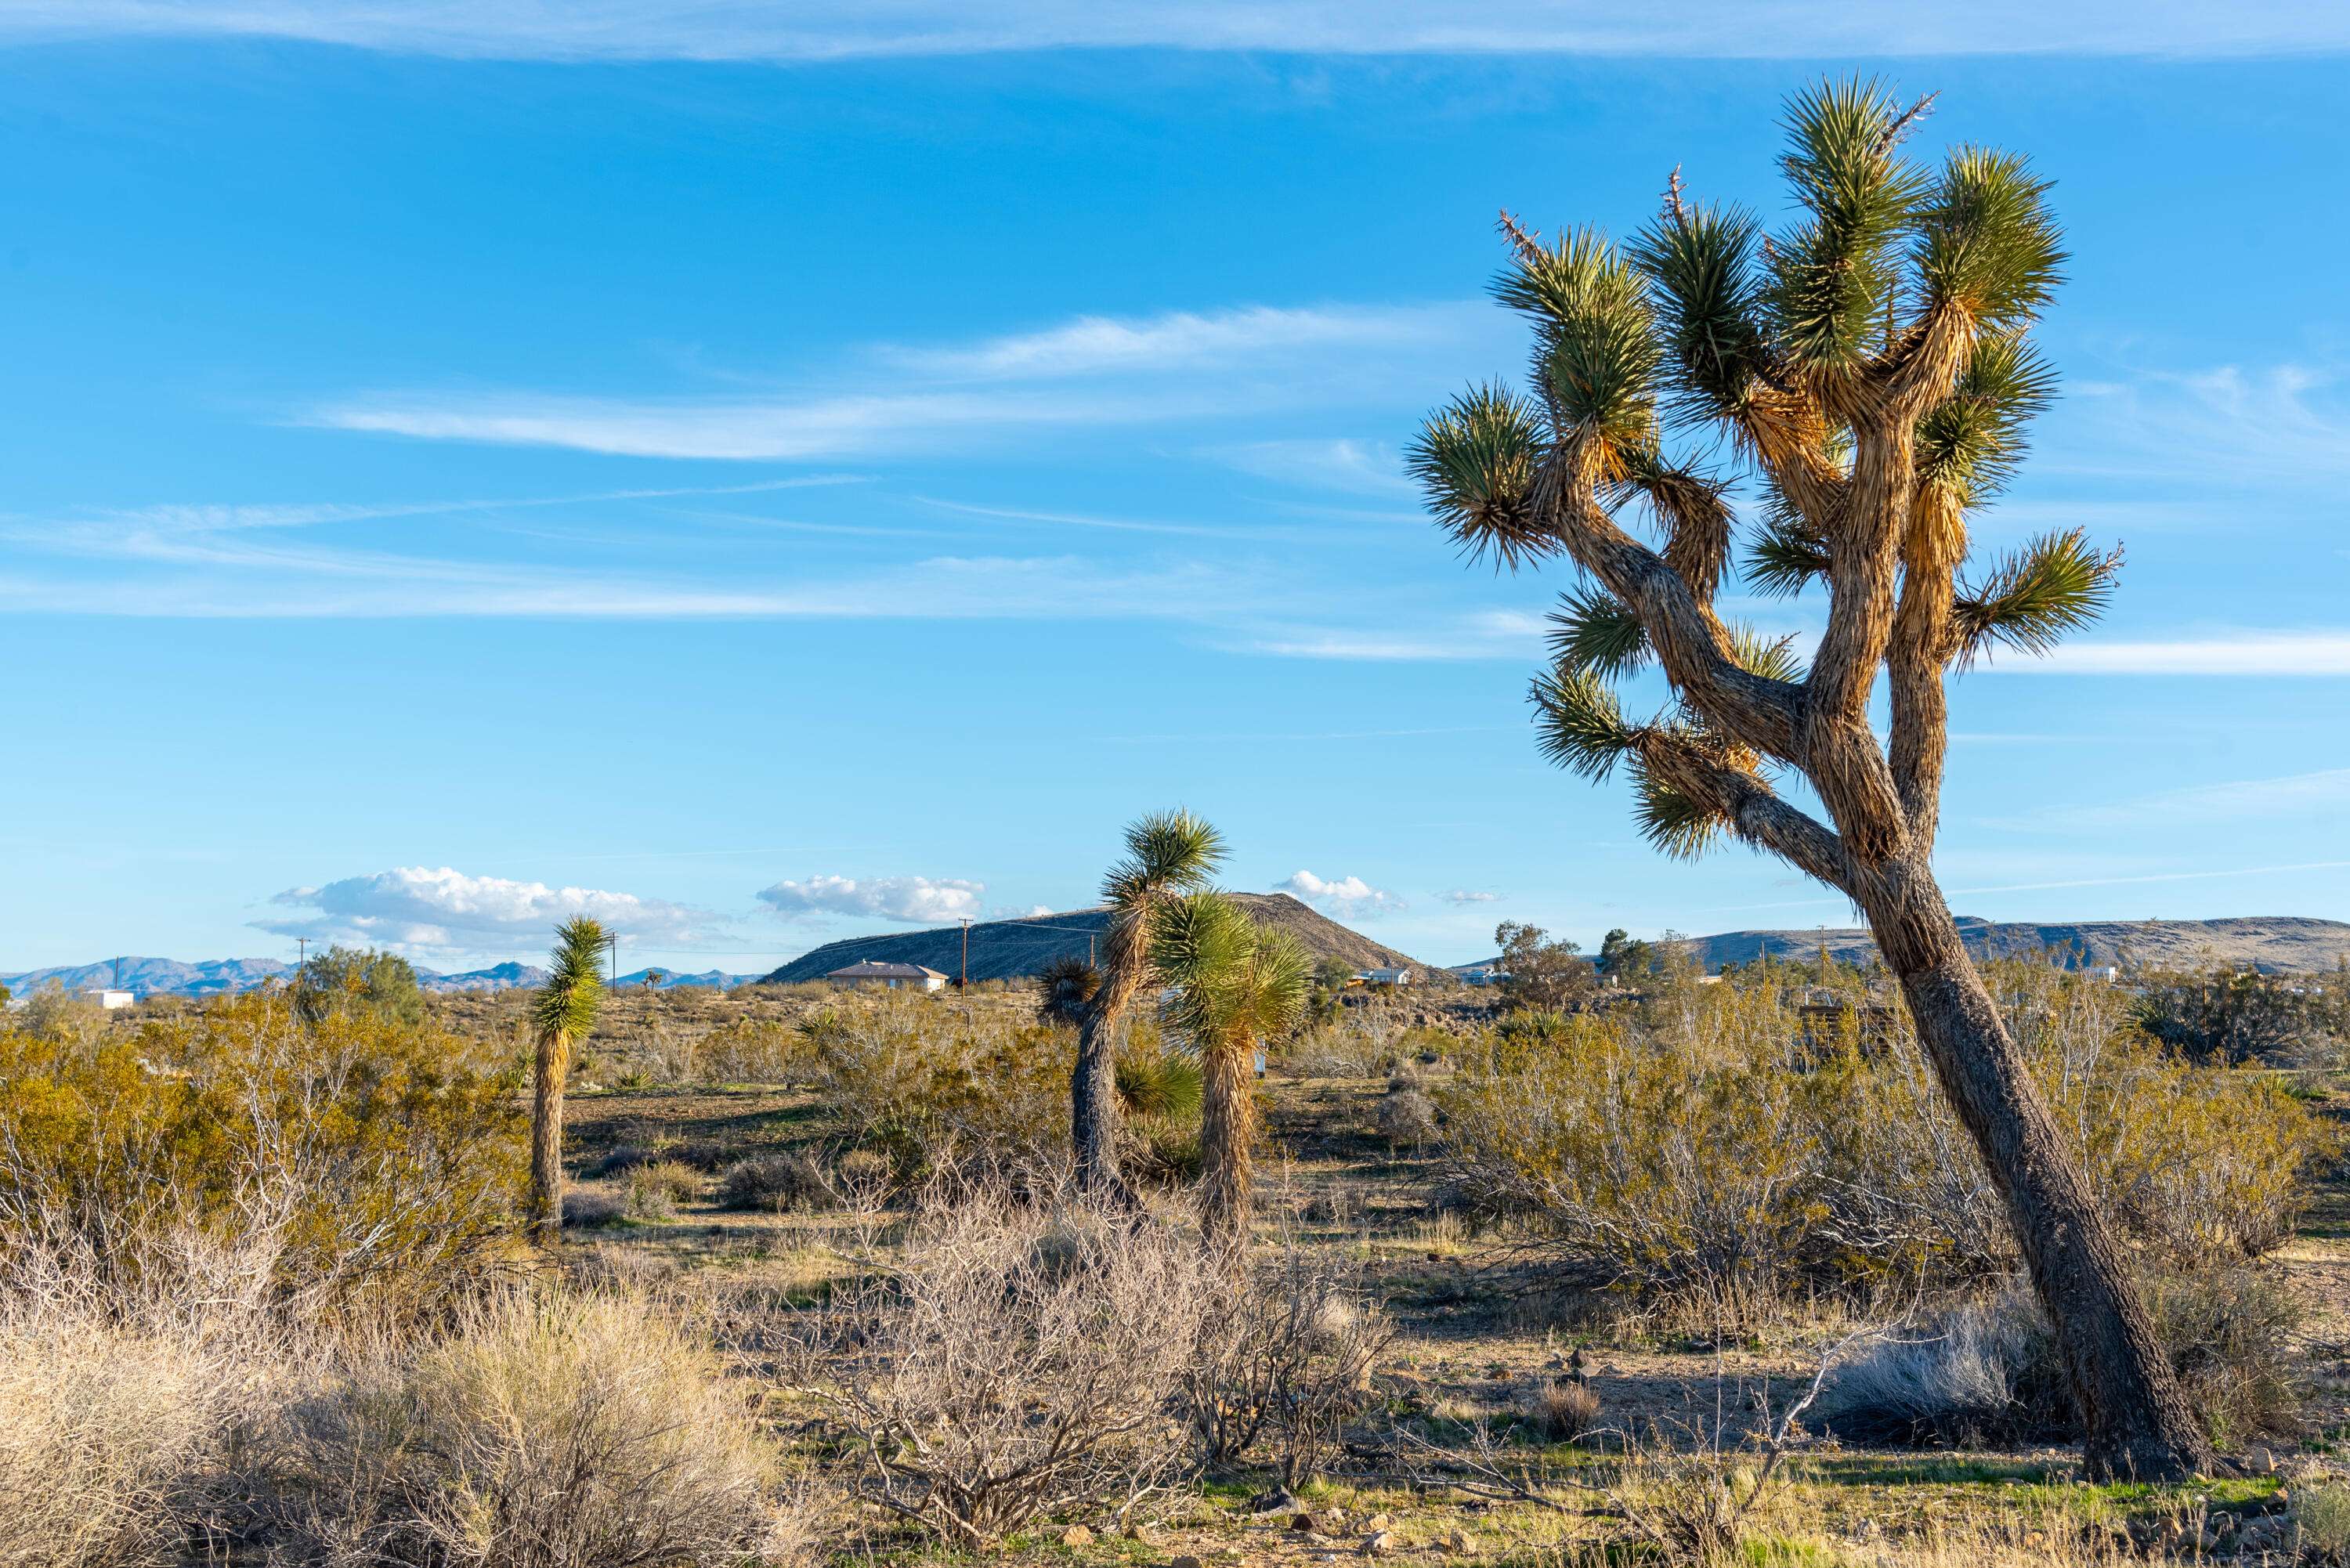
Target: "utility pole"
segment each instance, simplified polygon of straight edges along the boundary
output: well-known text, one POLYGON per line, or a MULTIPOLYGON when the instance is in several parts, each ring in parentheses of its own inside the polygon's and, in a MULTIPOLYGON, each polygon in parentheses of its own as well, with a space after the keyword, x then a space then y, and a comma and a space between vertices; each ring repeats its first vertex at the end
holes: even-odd
POLYGON ((617 981, 617 932, 607 936, 608 956, 608 984, 616 987, 617 981))
POLYGON ((962 929, 962 944, 961 971, 958 982, 958 988, 968 992, 968 960, 969 934, 972 922, 970 917, 962 917, 960 921, 962 929))

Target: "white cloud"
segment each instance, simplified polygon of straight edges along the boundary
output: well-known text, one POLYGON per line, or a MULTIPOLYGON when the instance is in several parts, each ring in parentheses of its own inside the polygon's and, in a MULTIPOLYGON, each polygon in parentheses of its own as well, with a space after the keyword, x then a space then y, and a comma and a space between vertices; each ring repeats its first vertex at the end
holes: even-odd
POLYGON ((1453 889, 1440 894, 1443 901, 1455 906, 1471 906, 1492 903, 1499 900, 1501 897, 1499 893, 1492 891, 1463 889, 1453 889))
POLYGON ((966 347, 927 348, 886 348, 884 355, 917 371, 948 379, 1008 380, 1077 377, 1120 371, 1196 369, 1323 348, 1441 344, 1458 337, 1489 313, 1488 308, 1462 302, 1402 306, 1336 306, 1305 308, 1247 306, 1202 313, 1173 312, 1138 319, 1085 316, 1038 332, 1001 337, 966 347))
POLYGON ((271 902, 305 912, 291 917, 254 922, 255 928, 280 935, 424 953, 464 953, 536 949, 550 944, 556 924, 582 915, 598 920, 627 941, 648 945, 685 944, 708 939, 722 922, 719 917, 687 906, 620 892, 468 875, 449 867, 411 867, 282 891, 271 902))
POLYGON ((775 63, 1087 47, 1366 54, 1529 53, 1749 58, 2054 52, 2138 56, 2334 52, 2350 44, 2350 23, 2338 7, 2311 4, 2217 7, 2189 0, 2085 0, 2055 6, 2027 0, 1935 1, 1898 6, 1829 5, 1817 0, 1698 0, 1669 9, 1623 0, 1492 0, 1470 10, 1437 0, 1377 0, 1339 7, 1319 0, 1193 0, 1182 5, 1117 5, 1070 0, 1010 0, 980 7, 941 0, 756 0, 687 6, 661 0, 18 0, 0 15, 0 31, 32 37, 107 35, 266 36, 463 58, 749 60, 775 63))
POLYGON ((1305 901, 1349 918, 1399 911, 1408 907, 1405 900, 1389 891, 1373 887, 1357 876, 1347 876, 1332 881, 1303 868, 1274 886, 1274 891, 1286 892, 1305 901))
POLYGON ((1247 642, 1247 650, 1279 657, 1369 661, 1424 661, 1498 659, 1535 659, 1546 624, 1542 617, 1523 612, 1494 609, 1458 618, 1445 626, 1363 629, 1294 627, 1247 642))
POLYGON ((784 918, 861 918, 914 924, 935 924, 983 914, 983 882, 911 876, 867 878, 818 875, 803 881, 786 879, 759 891, 755 896, 784 918))
POLYGON ((2103 640, 2061 645, 2044 657, 2002 656, 1986 662, 1981 669, 2005 673, 2081 674, 2157 676, 2196 675, 2222 676, 2339 677, 2350 674, 2350 630, 2324 628, 2301 631, 2231 630, 2199 637, 2154 640, 2103 640))
POLYGON ((584 397, 533 392, 374 391, 329 401, 300 415, 313 426, 422 439, 560 447, 618 455, 707 460, 797 461, 894 455, 914 441, 931 452, 997 448, 1017 437, 1099 427, 1232 420, 1284 409, 1366 404, 1389 396, 1420 398, 1428 386, 1471 370, 1512 342, 1513 325, 1501 310, 1482 302, 1448 301, 1399 306, 1250 307, 1127 319, 1086 317, 1035 333, 933 348, 881 347, 870 352, 877 364, 827 369, 824 379, 844 389, 824 396, 674 398, 584 397))

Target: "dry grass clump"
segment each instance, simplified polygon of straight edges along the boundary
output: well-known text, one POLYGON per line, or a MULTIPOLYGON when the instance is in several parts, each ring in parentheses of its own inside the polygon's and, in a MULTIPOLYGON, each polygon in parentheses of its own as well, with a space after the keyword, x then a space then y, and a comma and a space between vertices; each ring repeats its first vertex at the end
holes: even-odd
POLYGON ((1521 1420, 1548 1441, 1571 1442, 1593 1432, 1598 1427, 1601 1411, 1600 1398, 1588 1386, 1565 1378, 1544 1378, 1523 1393, 1516 1407, 1521 1420))
POLYGON ((113 1568, 177 1562, 235 1431, 276 1391, 289 1353, 257 1310, 253 1284, 267 1278, 267 1260, 201 1251, 190 1243, 191 1289, 178 1301, 156 1293, 129 1301, 108 1291, 103 1271, 87 1255, 47 1247, 18 1253, 0 1276, 0 1563, 21 1568, 113 1568))
POLYGON ((1196 1344, 1181 1372, 1180 1401, 1195 1433, 1199 1468, 1224 1469, 1244 1459, 1262 1440, 1269 1438, 1284 1484, 1293 1489, 1313 1479, 1335 1452, 1343 1422, 1367 1405, 1372 1373, 1393 1336, 1393 1324, 1366 1292, 1360 1272, 1347 1263, 1291 1245, 1274 1257, 1239 1267, 1208 1302, 1196 1344))
POLYGON ((663 1220, 675 1218, 679 1204, 701 1197, 704 1180, 702 1173, 680 1160, 660 1159, 633 1167, 627 1175, 625 1203, 627 1214, 635 1219, 663 1220))
MULTIPOLYGON (((1857 1443, 1946 1447, 2068 1441, 2078 1437, 2078 1421, 2053 1334, 2027 1285, 2016 1279, 1988 1298, 1948 1308, 1916 1331, 1891 1336, 1830 1374, 1812 1418, 1822 1430, 1857 1443)), ((2302 1401, 2293 1347, 2304 1314, 2273 1281, 2246 1268, 2185 1277, 2157 1277, 2146 1282, 2157 1332, 2210 1438, 2223 1449, 2297 1430, 2302 1401)))
POLYGON ((467 1306, 443 1335, 353 1352, 330 1391, 290 1408, 269 1446, 268 1532, 277 1561, 328 1568, 410 1563, 420 1567, 577 1568, 582 1564, 660 1563, 696 1568, 787 1559, 803 1544, 790 1512, 776 1504, 772 1459, 743 1395, 672 1320, 630 1298, 507 1293, 467 1306))
POLYGON ((720 1173, 717 1194, 721 1207, 733 1210, 816 1210, 830 1206, 837 1199, 834 1185, 819 1158, 805 1150, 787 1153, 754 1156, 730 1164, 720 1173))
POLYGON ((1379 1101, 1378 1116, 1380 1135, 1394 1147, 1416 1148, 1434 1138, 1439 1129, 1435 1103, 1418 1087, 1392 1090, 1379 1101))
POLYGON ((1168 1399, 1222 1282, 1196 1238, 1133 1216, 1076 1206, 1017 1204, 1000 1190, 921 1207, 904 1241, 866 1278, 836 1289, 830 1311, 806 1321, 792 1374, 804 1393, 855 1441, 868 1496, 953 1544, 987 1546, 1045 1513, 1077 1508, 1120 1508, 1164 1479, 1184 1458, 1186 1431, 1168 1412, 1168 1399))

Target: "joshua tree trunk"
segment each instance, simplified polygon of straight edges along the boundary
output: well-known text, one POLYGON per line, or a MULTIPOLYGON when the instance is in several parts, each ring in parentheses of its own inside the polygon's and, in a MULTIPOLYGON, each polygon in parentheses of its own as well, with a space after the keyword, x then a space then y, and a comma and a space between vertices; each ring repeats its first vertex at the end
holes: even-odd
POLYGON ((1116 1094, 1116 1049, 1118 1029, 1139 980, 1114 970, 1102 980, 1099 991, 1079 1019, 1077 1045, 1072 1076, 1072 1147, 1074 1176, 1079 1190, 1113 1195, 1125 1190, 1116 1152, 1116 1137, 1119 1120, 1116 1094))
POLYGON ((1202 1226, 1211 1244, 1230 1249, 1245 1244, 1253 1214, 1253 1157, 1255 1109, 1251 1070, 1253 1041, 1221 1042, 1202 1051, 1203 1103, 1201 1140, 1202 1167, 1199 1199, 1202 1226))
POLYGON ((542 1035, 535 1057, 529 1203, 529 1229, 534 1241, 550 1247, 560 1241, 562 1220, 564 1087, 570 1060, 572 1042, 567 1033, 556 1032, 542 1035))
POLYGON ((1900 983, 1922 1043, 1950 1103, 1972 1136, 2008 1210, 2036 1291, 2046 1308, 2088 1436, 2085 1459, 2092 1472, 2126 1478, 2169 1478, 2208 1463, 2197 1429, 2142 1303, 2129 1287, 2126 1259, 2095 1204, 2031 1078, 2029 1069, 1970 958, 1931 875, 1906 867, 1908 874, 1870 892, 1864 906, 1881 953, 1900 983))

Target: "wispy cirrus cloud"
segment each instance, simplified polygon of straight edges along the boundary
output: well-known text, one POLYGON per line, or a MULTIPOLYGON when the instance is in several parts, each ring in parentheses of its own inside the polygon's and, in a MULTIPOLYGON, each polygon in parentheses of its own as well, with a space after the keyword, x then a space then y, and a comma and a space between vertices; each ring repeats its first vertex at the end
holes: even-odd
POLYGON ((133 35, 287 37, 357 47, 452 57, 566 61, 665 59, 807 63, 856 58, 1084 48, 1268 51, 1373 55, 1494 53, 1777 58, 1794 57, 2052 53, 2138 56, 2334 52, 2350 46, 2350 26, 2337 8, 2312 3, 2225 8, 2180 0, 2087 0, 2054 6, 2015 0, 1862 7, 1801 0, 1700 0, 1666 9, 1622 0, 1496 0, 1470 10, 1431 0, 1379 0, 1342 7, 1310 0, 1199 0, 1179 6, 1097 5, 1075 0, 1016 0, 976 8, 939 0, 807 0, 681 6, 657 0, 586 0, 556 6, 528 0, 382 0, 364 6, 338 0, 21 0, 0 13, 0 32, 31 37, 133 35))
POLYGON ((738 461, 855 460, 903 452, 910 441, 935 453, 1076 429, 1226 422, 1287 408, 1354 407, 1419 392, 1484 362, 1506 342, 1508 324, 1499 310, 1479 301, 1451 301, 1390 306, 1247 307, 1125 318, 1084 317, 1042 330, 932 347, 874 346, 824 375, 837 391, 746 396, 738 386, 722 395, 655 398, 413 389, 353 393, 300 411, 298 422, 331 429, 428 440, 563 448, 632 457, 738 461))
POLYGON ((685 905, 615 891, 473 875, 449 867, 407 867, 280 891, 271 901, 297 913, 251 922, 255 929, 289 938, 369 946, 419 955, 504 951, 545 945, 559 922, 580 916, 596 919, 627 940, 654 945, 694 943, 709 940, 723 930, 723 917, 685 905))
POLYGON ((761 890, 754 896, 783 919, 874 919, 904 924, 936 924, 983 914, 985 883, 974 880, 904 876, 861 878, 819 874, 803 880, 785 879, 761 890))
POLYGON ((2350 767, 2183 787, 2094 805, 2051 805, 2002 825, 2032 829, 2085 830, 2176 826, 2250 817, 2294 819, 2314 815, 2338 820, 2350 814, 2350 767))

